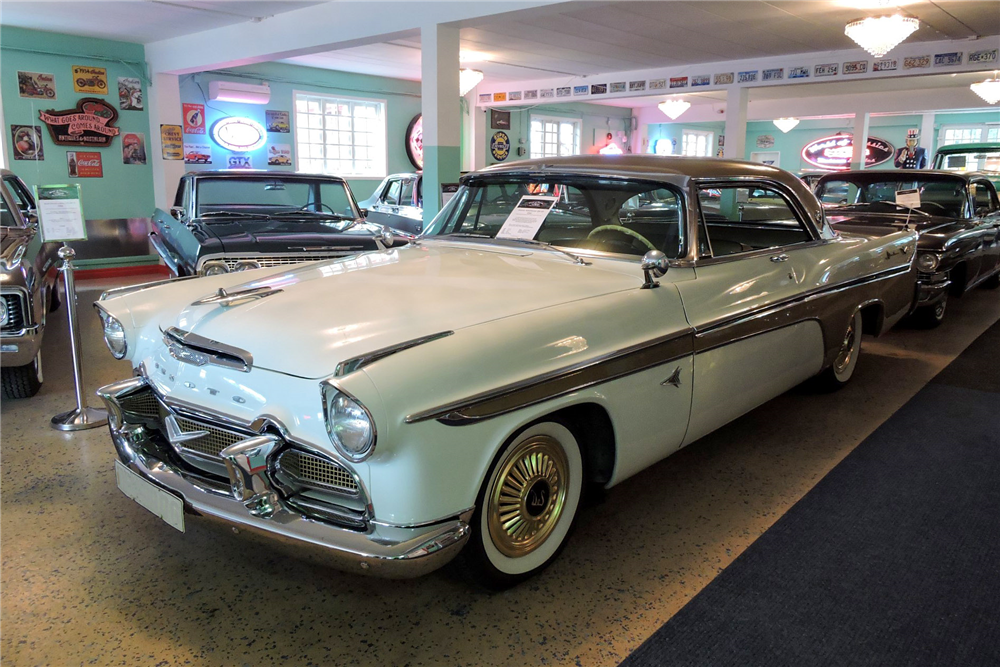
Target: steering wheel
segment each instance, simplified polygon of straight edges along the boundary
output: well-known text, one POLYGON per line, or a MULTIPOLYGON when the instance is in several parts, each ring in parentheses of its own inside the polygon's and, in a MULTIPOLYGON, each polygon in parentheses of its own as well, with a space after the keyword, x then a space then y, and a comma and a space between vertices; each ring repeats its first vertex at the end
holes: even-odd
MULTIPOLYGON (((339 215, 328 205, 323 203, 319 203, 319 206, 328 210, 332 215, 339 215)), ((317 205, 314 201, 313 203, 308 203, 299 208, 298 211, 305 211, 310 207, 314 207, 317 205)), ((315 211, 315 209, 312 210, 315 211)))
POLYGON ((647 239, 639 233, 627 228, 617 225, 602 225, 595 228, 588 234, 587 239, 594 237, 598 233, 609 231, 615 232, 632 237, 638 240, 650 250, 657 250, 657 248, 647 239))

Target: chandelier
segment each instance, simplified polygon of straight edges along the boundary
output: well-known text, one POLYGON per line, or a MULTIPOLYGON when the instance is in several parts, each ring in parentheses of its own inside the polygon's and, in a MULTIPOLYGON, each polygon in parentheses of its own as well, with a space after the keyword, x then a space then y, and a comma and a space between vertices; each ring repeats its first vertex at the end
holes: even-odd
POLYGON ((481 71, 466 68, 460 70, 460 96, 464 96, 478 85, 483 80, 484 75, 481 71))
POLYGON ((659 109, 672 120, 676 119, 691 107, 691 103, 679 98, 673 98, 663 102, 658 105, 659 109))
POLYGON ((880 58, 908 37, 920 27, 918 19, 898 14, 886 15, 855 20, 848 23, 845 28, 845 34, 876 58, 880 58))
POLYGON ((791 117, 783 118, 785 117, 773 120, 774 125, 778 127, 783 133, 787 133, 798 125, 800 121, 798 118, 791 117))
POLYGON ((988 79, 970 85, 970 89, 989 104, 996 104, 1000 99, 1000 78, 998 78, 997 71, 994 71, 992 79, 988 79))

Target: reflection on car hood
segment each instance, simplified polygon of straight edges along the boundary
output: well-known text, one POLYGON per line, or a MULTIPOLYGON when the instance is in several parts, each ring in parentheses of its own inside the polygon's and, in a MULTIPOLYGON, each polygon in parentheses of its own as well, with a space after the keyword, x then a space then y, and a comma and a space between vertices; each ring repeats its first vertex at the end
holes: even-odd
POLYGON ((343 229, 348 221, 324 220, 284 217, 267 220, 252 218, 220 217, 199 220, 201 227, 207 235, 218 238, 224 252, 286 252, 296 247, 333 246, 342 245, 353 246, 372 250, 375 246, 371 236, 381 231, 377 226, 366 223, 360 223, 343 232, 337 230, 343 229))
POLYGON ((260 287, 273 287, 274 294, 227 307, 216 304, 189 305, 176 317, 159 322, 162 329, 173 326, 252 352, 255 366, 303 377, 316 378, 331 375, 340 361, 429 334, 460 329, 538 309, 642 286, 641 272, 616 271, 594 264, 583 267, 560 254, 485 244, 454 244, 435 241, 313 264, 227 289, 228 293, 260 287))
POLYGON ((941 216, 928 216, 914 212, 908 216, 904 213, 877 213, 861 211, 841 210, 833 207, 826 210, 827 220, 836 228, 859 226, 885 227, 887 233, 901 229, 908 224, 910 228, 922 232, 933 230, 953 224, 962 224, 953 218, 941 216))

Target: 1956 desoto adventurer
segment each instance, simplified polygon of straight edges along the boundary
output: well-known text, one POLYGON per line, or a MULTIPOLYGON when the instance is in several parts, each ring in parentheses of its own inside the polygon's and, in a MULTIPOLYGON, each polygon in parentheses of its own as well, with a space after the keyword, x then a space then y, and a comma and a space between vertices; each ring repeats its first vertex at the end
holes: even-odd
POLYGON ((132 362, 136 377, 101 388, 118 454, 117 481, 124 492, 180 530, 190 514, 323 548, 339 567, 386 576, 415 576, 440 567, 462 550, 486 584, 505 587, 535 573, 552 561, 565 542, 586 486, 612 486, 810 377, 834 389, 850 380, 858 363, 862 331, 879 334, 905 315, 913 297, 915 232, 900 231, 873 239, 832 232, 819 201, 797 177, 778 169, 745 162, 640 156, 593 156, 518 162, 472 173, 422 237, 402 246, 296 267, 216 276, 108 293, 97 304, 111 353, 132 362))

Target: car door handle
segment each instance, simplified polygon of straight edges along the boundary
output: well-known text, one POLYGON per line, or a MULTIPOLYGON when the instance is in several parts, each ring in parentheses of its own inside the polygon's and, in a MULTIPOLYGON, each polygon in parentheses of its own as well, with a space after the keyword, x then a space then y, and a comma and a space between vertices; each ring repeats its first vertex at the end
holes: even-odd
POLYGON ((788 261, 789 256, 783 253, 778 255, 770 257, 770 261, 775 263, 788 261))

